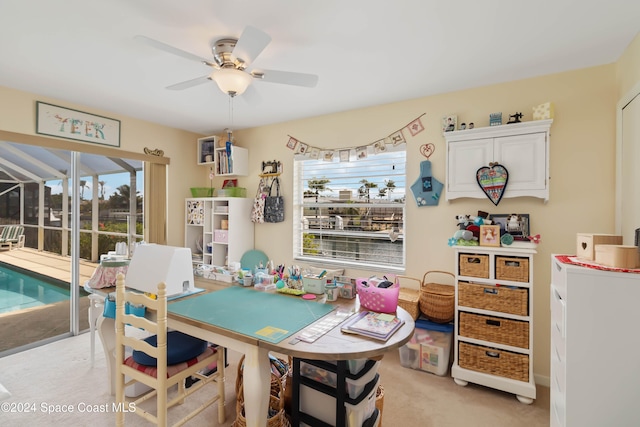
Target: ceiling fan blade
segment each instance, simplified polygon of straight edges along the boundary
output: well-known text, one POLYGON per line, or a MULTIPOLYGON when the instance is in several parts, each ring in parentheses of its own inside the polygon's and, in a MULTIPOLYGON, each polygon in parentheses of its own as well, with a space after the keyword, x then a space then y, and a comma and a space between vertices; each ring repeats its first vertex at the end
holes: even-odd
POLYGON ((247 26, 242 33, 233 50, 233 55, 237 58, 243 60, 246 66, 252 63, 255 59, 265 48, 271 41, 271 37, 262 31, 254 27, 247 26))
POLYGON ((215 67, 218 65, 204 58, 183 50, 177 48, 154 39, 141 35, 134 36, 135 39, 160 50, 191 60, 204 63, 204 64, 215 67))
POLYGON ((202 84, 209 82, 211 79, 209 75, 206 75, 193 79, 182 82, 168 86, 166 89, 173 90, 182 90, 202 84))
POLYGON ((260 78, 260 74, 264 75, 260 79, 266 82, 308 87, 314 87, 318 84, 318 75, 302 73, 273 70, 262 70, 261 73, 256 73, 255 77, 260 78))

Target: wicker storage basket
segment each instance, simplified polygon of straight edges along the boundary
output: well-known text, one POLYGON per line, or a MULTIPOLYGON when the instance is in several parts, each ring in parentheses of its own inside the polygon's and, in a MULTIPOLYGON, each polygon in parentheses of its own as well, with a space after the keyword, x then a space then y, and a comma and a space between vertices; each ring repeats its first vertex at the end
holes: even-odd
POLYGON ((378 422, 378 427, 382 427, 382 419, 384 400, 384 388, 382 385, 378 385, 378 387, 376 391, 376 395, 375 406, 378 410, 379 411, 378 422))
POLYGON ((529 348, 529 322, 507 319, 464 312, 460 312, 459 323, 459 334, 462 336, 527 349, 529 348))
MULTIPOLYGON (((284 399, 276 397, 271 393, 268 410, 269 412, 267 420, 267 427, 290 427, 290 423, 284 409, 284 399)), ((247 425, 244 410, 244 399, 238 399, 236 405, 236 418, 232 425, 234 427, 246 427, 247 425)), ((243 396, 243 386, 241 383, 239 390, 239 396, 243 396)), ((278 390, 277 394, 283 394, 283 390, 278 390)))
POLYGON ((449 285, 436 283, 427 283, 427 276, 431 274, 439 274, 449 276, 455 281, 455 276, 449 272, 433 270, 434 271, 428 271, 424 274, 421 286, 419 306, 422 313, 430 320, 437 323, 447 323, 454 319, 455 303, 455 288, 453 284, 449 285))
POLYGON ((400 284, 400 288, 398 300, 398 306, 406 310, 413 318, 415 321, 420 315, 420 306, 419 308, 421 280, 419 279, 406 276, 399 276, 396 277, 400 284), (417 289, 403 287, 403 281, 413 281, 417 282, 417 289))
POLYGON ((460 281, 458 284, 458 304, 461 306, 477 308, 494 311, 524 316, 528 316, 528 289, 524 288, 515 288, 471 283, 460 281))
POLYGON ((489 255, 481 254, 476 254, 460 253, 458 263, 459 275, 464 276, 482 278, 489 278, 489 255))
POLYGON ((495 276, 497 280, 505 280, 523 282, 529 282, 529 262, 528 258, 511 257, 495 256, 495 264, 496 271, 495 276))
POLYGON ((529 382, 529 360, 528 355, 515 353, 503 350, 460 342, 459 347, 459 366, 466 369, 526 382, 529 382))
MULTIPOLYGON (((279 398, 284 397, 279 394, 286 389, 286 385, 288 374, 291 370, 292 365, 281 359, 278 359, 281 365, 285 366, 288 371, 281 375, 274 373, 274 362, 272 361, 271 385, 270 390, 271 395, 279 398)), ((243 400, 241 389, 243 382, 243 368, 244 356, 243 354, 238 363, 237 373, 235 385, 235 389, 238 401, 243 400)))

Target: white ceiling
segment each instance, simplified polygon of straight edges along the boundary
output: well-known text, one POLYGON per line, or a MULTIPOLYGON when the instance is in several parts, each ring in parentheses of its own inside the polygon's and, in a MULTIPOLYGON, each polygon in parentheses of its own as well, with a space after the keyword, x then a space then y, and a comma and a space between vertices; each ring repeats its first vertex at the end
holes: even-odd
POLYGON ((0 0, 0 86, 10 87, 67 102, 134 117, 203 134, 215 134, 232 124, 235 130, 404 100, 457 90, 615 62, 640 29, 640 0, 539 0, 535 1, 499 0, 411 0, 234 0, 0 0), (267 33, 273 40, 251 65, 256 69, 271 69, 318 74, 319 82, 315 89, 255 81, 247 93, 234 99, 232 115, 229 100, 212 82, 176 92, 164 87, 208 74, 212 68, 154 48, 133 38, 141 34, 205 58, 213 58, 209 46, 220 37, 238 37, 248 24, 267 33))

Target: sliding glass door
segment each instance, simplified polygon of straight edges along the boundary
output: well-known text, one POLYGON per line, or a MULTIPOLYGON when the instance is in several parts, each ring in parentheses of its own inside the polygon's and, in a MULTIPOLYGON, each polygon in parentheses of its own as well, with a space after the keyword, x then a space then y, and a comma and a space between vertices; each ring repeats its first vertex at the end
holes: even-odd
POLYGON ((21 227, 24 243, 0 250, 0 323, 0 357, 15 352, 85 330, 89 327, 88 314, 89 300, 83 286, 93 273, 101 255, 116 250, 116 244, 121 243, 128 249, 144 238, 144 161, 99 154, 85 153, 0 141, 0 231, 6 227, 21 227))

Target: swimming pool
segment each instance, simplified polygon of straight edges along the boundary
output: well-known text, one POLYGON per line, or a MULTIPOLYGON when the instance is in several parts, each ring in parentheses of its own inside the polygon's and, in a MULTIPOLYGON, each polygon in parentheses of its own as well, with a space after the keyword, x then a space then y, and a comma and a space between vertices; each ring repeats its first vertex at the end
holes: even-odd
POLYGON ((0 263, 0 314, 46 305, 62 301, 69 300, 70 296, 69 289, 69 284, 58 280, 29 271, 16 269, 6 264, 0 263))

